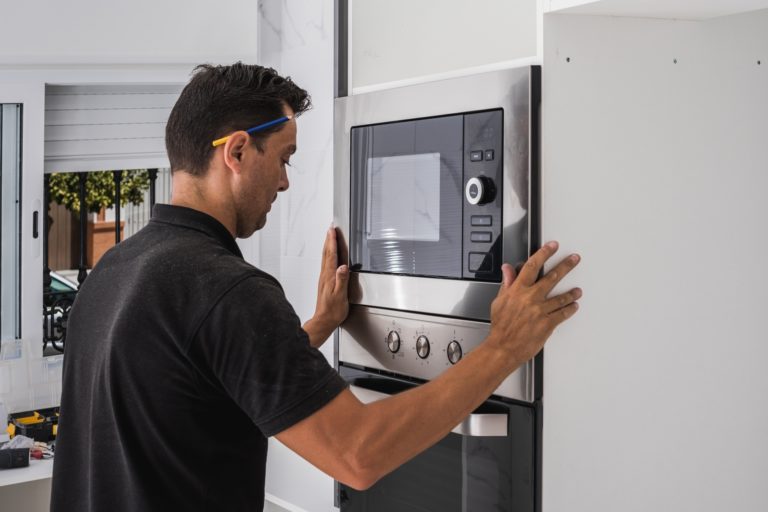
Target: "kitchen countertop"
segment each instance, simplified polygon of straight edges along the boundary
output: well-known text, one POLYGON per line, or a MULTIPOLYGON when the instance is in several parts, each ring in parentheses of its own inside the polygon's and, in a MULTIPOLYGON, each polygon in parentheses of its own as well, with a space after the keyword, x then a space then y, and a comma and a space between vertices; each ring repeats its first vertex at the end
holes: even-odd
POLYGON ((28 467, 8 469, 0 469, 0 487, 14 485, 39 480, 47 479, 52 477, 53 459, 40 460, 32 459, 28 467))

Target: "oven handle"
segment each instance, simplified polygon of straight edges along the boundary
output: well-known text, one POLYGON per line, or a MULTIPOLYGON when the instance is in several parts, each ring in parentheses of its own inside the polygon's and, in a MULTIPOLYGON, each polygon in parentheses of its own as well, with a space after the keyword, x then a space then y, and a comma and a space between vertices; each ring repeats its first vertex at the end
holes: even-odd
MULTIPOLYGON (((472 413, 451 431, 452 432, 463 436, 474 437, 507 437, 508 415, 500 413, 490 414, 472 413)), ((374 402, 392 396, 392 395, 373 390, 356 385, 350 385, 349 389, 360 401, 366 404, 374 402)))

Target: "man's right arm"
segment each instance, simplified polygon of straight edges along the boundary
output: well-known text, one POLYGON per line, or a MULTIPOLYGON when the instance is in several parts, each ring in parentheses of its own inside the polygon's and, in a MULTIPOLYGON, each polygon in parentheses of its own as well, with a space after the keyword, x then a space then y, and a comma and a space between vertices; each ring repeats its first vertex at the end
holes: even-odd
POLYGON ((574 314, 582 291, 575 289, 552 298, 547 298, 553 288, 578 262, 578 256, 566 258, 540 280, 536 279, 543 265, 556 252, 557 244, 547 244, 526 262, 517 280, 510 265, 503 266, 503 283, 491 310, 491 330, 487 339, 457 364, 426 384, 383 400, 364 405, 347 389, 319 411, 276 435, 280 441, 314 465, 336 479, 358 489, 368 488, 380 478, 441 439, 483 402, 511 372, 537 354, 556 326, 574 314))

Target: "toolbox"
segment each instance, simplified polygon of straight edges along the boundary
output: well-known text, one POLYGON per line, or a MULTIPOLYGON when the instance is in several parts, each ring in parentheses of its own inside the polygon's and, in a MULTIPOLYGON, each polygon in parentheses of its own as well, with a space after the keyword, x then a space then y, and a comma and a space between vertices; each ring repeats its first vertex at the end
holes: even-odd
POLYGON ((7 431, 11 438, 17 435, 23 435, 36 441, 47 442, 55 439, 57 433, 59 414, 59 408, 56 407, 13 413, 8 415, 8 420, 7 431))

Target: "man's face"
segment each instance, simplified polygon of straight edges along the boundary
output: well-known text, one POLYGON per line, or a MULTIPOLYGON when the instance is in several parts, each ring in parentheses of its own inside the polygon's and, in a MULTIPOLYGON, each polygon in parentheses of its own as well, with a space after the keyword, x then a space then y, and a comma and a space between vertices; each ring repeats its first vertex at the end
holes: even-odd
MULTIPOLYGON (((236 229, 238 238, 246 238, 265 225, 267 215, 279 192, 286 190, 289 185, 286 168, 292 155, 296 150, 296 136, 297 130, 295 117, 284 123, 281 130, 270 135, 263 143, 263 152, 259 152, 255 146, 251 145, 250 150, 243 153, 243 172, 239 189, 236 194, 238 217, 236 229)), ((294 113, 286 107, 286 116, 294 113)))

